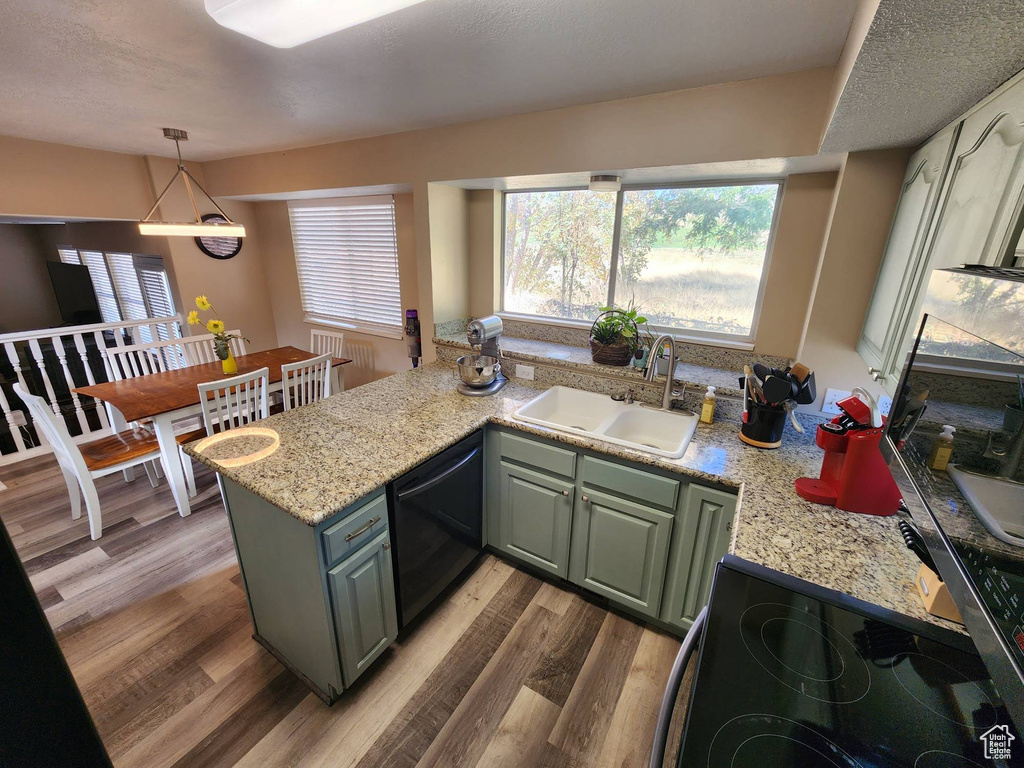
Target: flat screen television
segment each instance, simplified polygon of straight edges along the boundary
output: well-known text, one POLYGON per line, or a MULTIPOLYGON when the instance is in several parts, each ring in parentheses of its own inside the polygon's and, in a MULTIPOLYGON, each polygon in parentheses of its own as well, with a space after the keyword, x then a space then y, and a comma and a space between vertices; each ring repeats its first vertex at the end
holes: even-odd
POLYGON ((102 322, 102 318, 89 271, 88 266, 52 261, 47 261, 47 267, 64 325, 82 325, 102 322))

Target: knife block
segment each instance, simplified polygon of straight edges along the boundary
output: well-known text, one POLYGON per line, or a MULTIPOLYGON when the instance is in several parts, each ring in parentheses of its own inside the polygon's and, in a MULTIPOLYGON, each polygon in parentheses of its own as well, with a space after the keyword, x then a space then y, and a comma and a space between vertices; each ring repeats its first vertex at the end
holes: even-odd
POLYGON ((919 569, 915 581, 915 585, 927 611, 933 615, 961 624, 964 622, 950 594, 947 586, 934 571, 922 564, 919 569))

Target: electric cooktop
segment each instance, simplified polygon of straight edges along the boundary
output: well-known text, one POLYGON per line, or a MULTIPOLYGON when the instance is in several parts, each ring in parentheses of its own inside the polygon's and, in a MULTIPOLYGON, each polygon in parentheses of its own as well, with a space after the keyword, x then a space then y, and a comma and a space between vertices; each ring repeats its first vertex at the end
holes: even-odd
POLYGON ((678 764, 682 768, 793 768, 949 768, 1023 765, 1024 749, 981 660, 966 637, 731 557, 718 566, 678 764), (995 760, 986 756, 986 742, 991 742, 991 754, 1005 755, 995 760))

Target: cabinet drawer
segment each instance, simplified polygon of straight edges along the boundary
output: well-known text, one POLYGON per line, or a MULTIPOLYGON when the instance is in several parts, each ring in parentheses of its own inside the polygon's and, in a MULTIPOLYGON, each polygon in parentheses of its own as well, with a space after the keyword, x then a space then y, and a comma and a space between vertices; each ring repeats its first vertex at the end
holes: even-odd
POLYGON ((571 479, 575 478, 576 456, 575 452, 550 446, 540 442, 508 434, 503 432, 501 436, 500 445, 502 458, 537 468, 549 474, 555 474, 571 479))
POLYGON ((676 506, 680 485, 677 481, 624 466, 587 456, 583 462, 583 482, 588 486, 605 489, 650 504, 674 510, 676 506))
POLYGON ((322 536, 326 565, 330 567, 358 548, 362 546, 375 536, 388 528, 388 515, 386 497, 382 494, 355 512, 350 514, 337 523, 323 531, 322 536))

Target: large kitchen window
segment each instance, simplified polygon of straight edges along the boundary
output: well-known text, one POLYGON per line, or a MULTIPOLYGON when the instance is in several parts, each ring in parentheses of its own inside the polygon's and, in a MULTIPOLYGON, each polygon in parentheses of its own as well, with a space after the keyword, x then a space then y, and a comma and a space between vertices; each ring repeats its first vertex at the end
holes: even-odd
POLYGON ((307 322, 328 324, 394 338, 402 337, 402 320, 394 200, 389 196, 290 201, 289 212, 303 308, 307 322))
POLYGON ((572 321, 593 321, 602 306, 638 304, 652 327, 691 336, 743 341, 753 340, 764 282, 780 183, 770 183, 626 189, 618 193, 565 190, 506 192, 504 199, 503 282, 503 312, 572 321))
MULTIPOLYGON (((130 322, 175 315, 174 304, 166 271, 161 257, 128 253, 106 252, 62 247, 57 250, 63 263, 87 265, 103 321, 107 323, 130 322)), ((150 342, 156 340, 148 327, 140 327, 138 342, 150 342)), ((157 326, 157 333, 162 340, 167 333, 165 326, 157 326)))

